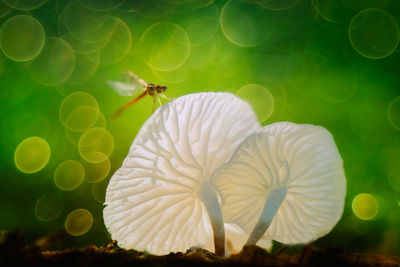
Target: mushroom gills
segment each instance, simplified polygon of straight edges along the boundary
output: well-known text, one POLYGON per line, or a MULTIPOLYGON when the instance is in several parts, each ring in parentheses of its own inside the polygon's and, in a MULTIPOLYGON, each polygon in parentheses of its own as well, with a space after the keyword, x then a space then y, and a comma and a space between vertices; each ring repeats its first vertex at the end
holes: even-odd
POLYGON ((271 189, 267 197, 260 217, 258 221, 250 235, 246 245, 256 245, 260 239, 268 229, 274 217, 286 196, 287 192, 287 187, 280 187, 271 189))

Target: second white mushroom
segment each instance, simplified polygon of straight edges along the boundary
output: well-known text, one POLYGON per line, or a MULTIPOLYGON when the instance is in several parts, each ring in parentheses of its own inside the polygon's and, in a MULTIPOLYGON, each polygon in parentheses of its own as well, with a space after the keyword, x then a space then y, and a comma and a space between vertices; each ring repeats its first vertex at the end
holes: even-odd
POLYGON ((328 233, 336 224, 342 215, 346 188, 346 184, 342 161, 332 136, 325 128, 311 125, 302 125, 286 122, 281 122, 264 127, 262 131, 254 134, 245 140, 238 148, 229 161, 214 172, 211 181, 220 194, 222 201, 222 211, 225 222, 239 224, 249 235, 247 245, 254 245, 262 239, 275 240, 285 244, 308 243, 328 233))

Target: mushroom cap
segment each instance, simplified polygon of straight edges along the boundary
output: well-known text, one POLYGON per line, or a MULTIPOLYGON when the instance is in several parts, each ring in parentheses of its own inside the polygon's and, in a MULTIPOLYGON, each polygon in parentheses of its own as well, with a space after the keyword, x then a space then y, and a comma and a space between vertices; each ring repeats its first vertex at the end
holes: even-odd
POLYGON ((342 161, 332 136, 325 128, 312 125, 303 125, 286 122, 280 122, 264 127, 261 132, 254 134, 246 139, 238 148, 228 162, 215 171, 211 178, 211 182, 220 194, 222 212, 226 223, 236 223, 249 233, 253 230, 260 217, 267 199, 270 195, 269 203, 273 211, 275 205, 273 198, 278 199, 284 197, 282 203, 278 200, 277 210, 267 230, 262 238, 275 240, 286 244, 307 243, 328 233, 338 221, 342 215, 346 188, 346 184, 342 161))
POLYGON ((199 195, 198 190, 203 183, 207 181, 214 170, 228 160, 239 144, 252 133, 261 129, 256 116, 248 103, 229 93, 198 93, 180 97, 160 107, 144 124, 137 135, 123 164, 112 177, 107 188, 104 212, 104 222, 113 239, 122 247, 128 249, 145 250, 153 254, 166 254, 170 252, 185 251, 194 245, 214 251, 213 234, 206 208, 199 195))

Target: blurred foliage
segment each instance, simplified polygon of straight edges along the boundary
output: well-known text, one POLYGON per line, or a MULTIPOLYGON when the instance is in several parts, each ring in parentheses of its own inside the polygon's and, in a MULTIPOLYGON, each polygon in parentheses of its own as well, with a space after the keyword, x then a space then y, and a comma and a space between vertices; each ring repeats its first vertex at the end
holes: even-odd
POLYGON ((150 83, 168 85, 167 95, 173 97, 204 91, 225 91, 235 93, 240 89, 240 94, 254 105, 264 125, 278 121, 288 121, 321 125, 331 131, 344 161, 348 188, 343 217, 331 233, 315 242, 319 247, 340 246, 351 251, 400 254, 400 132, 400 65, 399 40, 400 2, 395 0, 285 0, 232 0, 228 1, 198 0, 52 0, 28 1, 0 0, 0 127, 2 135, 0 139, 0 230, 22 229, 32 238, 66 229, 75 239, 76 245, 101 244, 111 241, 102 220, 104 195, 109 178, 120 167, 133 139, 143 123, 151 114, 152 99, 148 96, 130 108, 115 121, 110 114, 132 98, 119 96, 106 84, 107 80, 118 80, 122 71, 131 70, 150 83), (30 144, 31 137, 42 145, 30 144))

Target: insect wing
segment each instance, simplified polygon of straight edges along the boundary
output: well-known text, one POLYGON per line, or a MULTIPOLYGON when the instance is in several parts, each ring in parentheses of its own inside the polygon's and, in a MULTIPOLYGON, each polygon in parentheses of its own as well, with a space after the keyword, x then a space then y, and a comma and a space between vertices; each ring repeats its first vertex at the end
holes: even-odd
POLYGON ((139 92, 141 92, 145 90, 146 88, 147 87, 141 84, 129 83, 125 83, 123 82, 110 80, 110 81, 107 82, 109 86, 111 86, 119 95, 126 96, 131 96, 139 92))
POLYGON ((119 94, 123 96, 131 96, 139 92, 141 92, 145 90, 147 86, 147 83, 142 79, 132 72, 128 71, 122 73, 121 81, 108 81, 108 84, 119 94))
POLYGON ((137 75, 134 73, 130 71, 124 71, 121 76, 121 80, 127 83, 137 84, 141 84, 145 86, 147 86, 147 82, 142 79, 137 75))

